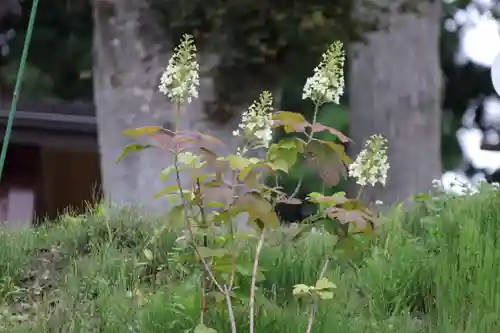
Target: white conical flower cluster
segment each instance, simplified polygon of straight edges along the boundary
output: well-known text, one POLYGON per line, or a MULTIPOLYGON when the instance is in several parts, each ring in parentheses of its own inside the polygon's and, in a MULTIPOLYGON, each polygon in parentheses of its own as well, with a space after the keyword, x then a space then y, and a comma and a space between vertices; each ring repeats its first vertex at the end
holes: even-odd
POLYGON ((179 45, 175 49, 173 54, 169 61, 168 65, 161 77, 159 88, 160 92, 166 95, 171 101, 182 104, 186 102, 190 103, 193 98, 198 98, 199 80, 199 64, 196 59, 196 47, 192 36, 186 34, 179 45))
POLYGON ((368 185, 374 186, 378 182, 385 185, 389 168, 387 153, 387 141, 382 135, 372 135, 367 141, 364 148, 353 163, 349 165, 349 176, 354 178, 359 186, 364 186, 368 185))
MULTIPOLYGON (((243 114, 242 117, 241 122, 233 133, 234 136, 240 136, 242 133, 247 142, 245 146, 253 149, 262 148, 268 148, 272 138, 272 128, 273 122, 272 118, 273 108, 273 98, 271 93, 267 91, 263 91, 259 97, 250 106, 243 114)), ((239 151, 240 154, 245 152, 239 151)))
POLYGON ((307 79, 303 89, 303 99, 311 99, 315 104, 320 105, 327 103, 333 102, 338 104, 340 97, 344 92, 344 72, 343 74, 345 57, 341 42, 337 41, 332 44, 322 56, 322 60, 319 65, 315 68, 313 76, 307 79))

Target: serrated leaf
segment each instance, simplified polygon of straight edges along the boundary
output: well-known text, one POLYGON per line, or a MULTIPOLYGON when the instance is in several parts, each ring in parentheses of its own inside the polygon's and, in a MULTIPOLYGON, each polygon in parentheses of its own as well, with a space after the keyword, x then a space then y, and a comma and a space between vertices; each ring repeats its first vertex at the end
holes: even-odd
POLYGON ((280 140, 275 144, 279 147, 285 149, 300 149, 300 142, 295 139, 297 138, 285 138, 280 140))
POLYGON ((298 296, 306 295, 310 293, 310 291, 311 287, 304 284, 298 284, 293 286, 293 295, 298 296))
POLYGON ((263 198, 257 193, 253 192, 248 192, 242 196, 238 197, 234 204, 238 208, 249 213, 250 220, 257 222, 259 220, 265 225, 273 227, 279 227, 279 219, 275 211, 273 206, 270 202, 263 198))
POLYGON ((194 332, 195 333, 217 333, 217 331, 215 329, 211 328, 209 328, 203 324, 199 324, 195 327, 194 332))
POLYGON ((317 294, 319 298, 323 300, 326 299, 333 299, 334 295, 334 293, 329 291, 318 291, 317 294))
POLYGON ((335 284, 330 281, 325 277, 323 277, 316 282, 315 287, 316 290, 323 290, 336 289, 337 287, 335 284))
POLYGON ((159 192, 155 194, 154 198, 157 199, 163 196, 174 194, 172 193, 178 194, 180 193, 180 189, 178 185, 171 185, 173 186, 169 186, 163 189, 159 192))
POLYGON ((214 257, 218 258, 222 258, 226 255, 230 254, 230 250, 223 248, 218 248, 214 249, 206 247, 199 247, 198 249, 200 253, 200 255, 204 258, 210 258, 214 257))
POLYGON ((233 169, 238 170, 242 170, 246 168, 247 166, 251 164, 250 160, 242 156, 236 155, 230 155, 226 157, 226 158, 229 163, 230 168, 233 169))
POLYGON ((352 260, 361 255, 361 243, 356 239, 350 235, 348 235, 343 237, 339 237, 336 244, 335 243, 335 248, 340 250, 343 254, 342 258, 343 257, 348 260, 352 260))
POLYGON ((285 160, 280 159, 270 162, 265 163, 274 171, 282 171, 286 173, 288 173, 289 169, 289 165, 288 164, 285 160))
POLYGON ((116 163, 118 163, 126 156, 131 153, 134 153, 139 152, 146 149, 153 148, 158 148, 157 146, 149 144, 144 145, 135 143, 132 143, 125 146, 121 153, 116 160, 116 163))
POLYGON ((171 208, 167 215, 167 223, 174 226, 183 225, 185 221, 184 208, 182 204, 181 205, 177 205, 171 208))
POLYGON ((336 207, 330 207, 324 211, 328 217, 336 219, 343 224, 350 224, 354 226, 356 230, 360 231, 367 234, 371 234, 373 231, 373 227, 377 225, 377 218, 369 213, 361 210, 347 210, 342 208, 336 207))
POLYGON ((128 129, 122 132, 125 135, 134 137, 138 137, 144 135, 150 135, 155 134, 163 130, 162 127, 158 126, 146 126, 144 127, 140 127, 136 128, 128 129))
MULTIPOLYGON (((247 277, 251 277, 253 272, 253 263, 246 265, 240 264, 236 265, 236 271, 243 276, 247 277)), ((265 279, 265 277, 263 273, 259 270, 257 272, 256 281, 259 282, 264 281, 265 279)))
POLYGON ((278 144, 271 145, 267 153, 268 165, 274 170, 280 170, 286 172, 295 164, 298 158, 297 156, 299 152, 294 140, 293 144, 289 144, 286 148, 283 147, 278 144))
POLYGON ((299 205, 303 203, 303 201, 299 199, 296 198, 282 197, 275 202, 279 203, 282 203, 292 205, 299 205))
POLYGON ((308 196, 308 201, 319 204, 325 204, 329 206, 334 206, 339 204, 343 204, 349 201, 350 200, 345 197, 345 192, 339 192, 334 194, 330 196, 326 196, 320 193, 316 192, 311 192, 308 196))
POLYGON ((182 152, 177 155, 177 160, 181 163, 185 164, 186 165, 191 165, 199 161, 199 156, 196 155, 189 152, 182 152))
POLYGON ((214 302, 220 303, 225 301, 225 296, 220 292, 216 291, 212 291, 208 293, 207 292, 207 296, 211 297, 216 301, 214 302))
POLYGON ((175 172, 175 166, 173 165, 170 166, 162 170, 160 174, 160 177, 162 181, 166 181, 172 172, 175 172))
POLYGON ((283 126, 283 128, 286 133, 290 133, 299 131, 302 132, 304 127, 310 125, 306 120, 302 114, 294 112, 286 111, 279 111, 273 115, 273 119, 277 126, 283 126))
POLYGON ((341 142, 346 143, 352 140, 345 135, 339 131, 331 127, 324 125, 320 123, 315 123, 310 126, 312 132, 315 133, 321 132, 323 131, 327 131, 334 135, 338 137, 341 142))
POLYGON ((317 141, 312 141, 306 148, 306 159, 308 166, 318 173, 323 181, 330 187, 336 186, 340 180, 340 176, 343 175, 346 179, 347 175, 347 170, 339 155, 335 153, 327 146, 317 141))
POLYGON ((152 251, 146 248, 143 251, 143 253, 147 260, 152 261, 153 259, 153 255, 152 251))
POLYGON ((250 164, 241 170, 239 175, 241 180, 245 181, 246 178, 254 171, 259 171, 255 169, 257 169, 261 168, 266 170, 267 171, 273 171, 272 168, 265 163, 264 162, 260 162, 258 163, 254 163, 250 164))
POLYGON ((333 151, 338 154, 341 160, 345 165, 349 165, 353 163, 353 161, 347 154, 345 150, 345 147, 341 144, 329 141, 321 141, 322 143, 328 147, 333 151))

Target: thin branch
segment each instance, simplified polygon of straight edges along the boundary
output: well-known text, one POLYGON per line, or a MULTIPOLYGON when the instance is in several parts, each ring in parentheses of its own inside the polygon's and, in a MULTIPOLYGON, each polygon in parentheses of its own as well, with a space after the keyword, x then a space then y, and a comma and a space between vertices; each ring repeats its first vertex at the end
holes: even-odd
POLYGON ((261 251, 263 247, 265 236, 265 230, 262 230, 255 252, 255 256, 253 266, 251 284, 250 294, 249 307, 249 322, 250 324, 249 333, 254 333, 255 327, 254 328, 255 304, 255 296, 256 282, 258 270, 259 262, 261 251))
POLYGON ((236 322, 232 305, 231 299, 230 290, 227 285, 224 285, 224 293, 228 310, 229 317, 231 329, 231 333, 237 333, 236 322))
MULTIPOLYGON (((303 172, 294 190, 289 198, 293 198, 298 195, 299 192, 303 182, 304 175, 303 172)), ((317 116, 319 109, 319 105, 316 104, 315 106, 312 125, 316 124, 317 120, 317 116)), ((312 141, 314 134, 311 127, 311 131, 307 134, 306 146, 310 144, 312 141)))

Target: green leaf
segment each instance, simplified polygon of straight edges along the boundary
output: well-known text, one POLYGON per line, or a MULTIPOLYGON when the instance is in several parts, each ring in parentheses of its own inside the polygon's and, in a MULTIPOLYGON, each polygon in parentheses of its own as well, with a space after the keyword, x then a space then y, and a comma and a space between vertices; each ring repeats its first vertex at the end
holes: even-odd
POLYGON ((267 155, 268 165, 274 170, 281 170, 286 172, 296 163, 297 159, 297 155, 299 151, 295 141, 291 141, 292 143, 285 141, 286 147, 281 146, 278 144, 272 144, 269 149, 267 155))
POLYGON ((300 131, 298 132, 303 132, 305 127, 310 126, 310 125, 306 120, 302 114, 294 112, 286 111, 279 111, 273 115, 273 119, 278 126, 283 126, 285 132, 288 133, 295 132, 300 131))
POLYGON ((285 160, 279 159, 271 162, 272 161, 265 163, 274 171, 278 171, 278 170, 288 173, 289 169, 289 165, 288 164, 285 160))
POLYGON ((246 168, 247 166, 251 164, 251 161, 248 159, 238 155, 230 155, 226 158, 229 162, 230 168, 233 169, 238 170, 242 170, 246 168))
POLYGON ((189 152, 182 152, 177 155, 177 157, 178 161, 186 165, 192 165, 199 161, 200 159, 200 157, 189 152))
POLYGON ((335 284, 330 281, 325 277, 323 277, 317 281, 315 285, 315 289, 318 291, 323 290, 336 289, 337 287, 335 284))
POLYGON ((346 203, 349 199, 346 198, 344 192, 338 192, 330 196, 326 196, 320 193, 316 192, 311 192, 308 196, 308 200, 311 202, 321 204, 325 204, 329 206, 333 206, 346 203))
POLYGON ((157 199, 163 196, 173 194, 180 194, 180 189, 178 185, 171 185, 173 186, 169 186, 163 189, 159 192, 155 194, 154 198, 157 199))
POLYGON ((240 177, 240 179, 244 181, 254 170, 260 168, 265 169, 269 171, 272 171, 270 166, 263 162, 258 162, 260 163, 253 163, 246 166, 245 168, 241 169, 239 177, 240 177))
POLYGON ((318 291, 317 294, 318 295, 320 299, 333 299, 334 295, 334 293, 329 291, 318 291))
POLYGON ((298 296, 300 296, 310 294, 311 287, 304 284, 298 284, 293 286, 293 295, 298 296))
POLYGON ((226 255, 230 254, 229 250, 224 248, 220 248, 214 249, 206 247, 199 247, 198 249, 202 257, 205 258, 213 257, 222 258, 226 255))
POLYGON ((340 158, 345 165, 349 165, 354 162, 353 161, 347 154, 343 145, 334 142, 328 141, 324 141, 322 142, 340 156, 340 158))
POLYGON ((220 257, 213 257, 212 267, 214 271, 221 272, 231 272, 233 268, 233 259, 231 255, 225 255, 225 256, 218 258, 220 257))
POLYGON ((355 238, 351 235, 346 235, 348 236, 339 237, 336 244, 335 243, 335 248, 339 249, 342 254, 342 259, 349 260, 353 260, 362 255, 362 251, 361 242, 355 238))
POLYGON ((153 259, 153 255, 152 251, 146 248, 143 250, 144 256, 145 256, 147 260, 152 261, 153 259))
POLYGON ((170 166, 162 170, 160 174, 160 177, 162 181, 166 181, 172 172, 175 172, 175 166, 173 165, 170 166))
POLYGON ((279 147, 285 149, 298 149, 300 145, 296 138, 285 138, 280 140, 275 144, 279 147))
MULTIPOLYGON (((240 264, 236 265, 236 271, 243 276, 247 277, 251 277, 252 276, 253 268, 253 263, 248 263, 248 265, 246 265, 240 264)), ((256 281, 260 282, 265 280, 265 276, 258 268, 257 272, 256 281)))
POLYGON ((238 197, 234 204, 238 208, 244 211, 248 212, 251 220, 257 222, 259 220, 265 225, 273 227, 279 227, 279 219, 275 212, 272 204, 268 201, 260 196, 258 193, 253 192, 251 193, 246 193, 245 195, 238 197))
POLYGON ((128 129, 122 132, 125 135, 134 137, 138 137, 144 135, 151 135, 156 133, 162 130, 162 127, 158 126, 148 126, 144 127, 140 127, 131 129, 128 129))
POLYGON ((172 207, 167 216, 167 221, 169 224, 174 226, 183 225, 185 221, 184 208, 182 204, 172 207))
POLYGON ((132 143, 125 146, 122 152, 116 160, 116 163, 118 163, 126 156, 131 153, 139 152, 146 149, 153 148, 158 148, 157 146, 149 144, 143 145, 135 143, 132 143))
POLYGON ((217 333, 217 331, 215 329, 211 328, 209 328, 203 324, 199 324, 195 327, 194 332, 195 333, 217 333))
POLYGON ((315 171, 316 171, 327 186, 331 187, 335 186, 339 183, 341 175, 345 178, 347 178, 347 170, 346 166, 342 161, 340 155, 329 148, 329 146, 324 144, 320 141, 316 140, 311 142, 307 147, 306 157, 307 165, 315 171))
POLYGON ((299 229, 294 236, 293 235, 292 241, 297 241, 304 238, 312 229, 322 224, 323 222, 323 220, 319 220, 321 221, 316 221, 312 223, 300 225, 299 226, 298 230, 299 229))
POLYGON ((220 303, 225 301, 225 297, 221 292, 217 291, 212 291, 208 293, 207 292, 207 296, 212 297, 215 301, 216 303, 220 303))

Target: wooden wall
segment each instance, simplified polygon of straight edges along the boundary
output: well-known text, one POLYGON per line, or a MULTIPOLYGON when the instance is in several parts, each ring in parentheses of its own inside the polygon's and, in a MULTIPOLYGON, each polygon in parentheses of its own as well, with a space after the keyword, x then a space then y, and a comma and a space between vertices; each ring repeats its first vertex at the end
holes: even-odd
POLYGON ((9 221, 3 223, 7 226, 16 229, 25 227, 38 218, 47 217, 53 219, 59 214, 69 209, 82 212, 86 210, 86 203, 99 198, 100 171, 99 166, 99 156, 97 152, 85 151, 73 151, 69 149, 31 146, 12 144, 9 148, 3 179, 0 183, 0 221, 9 221))

